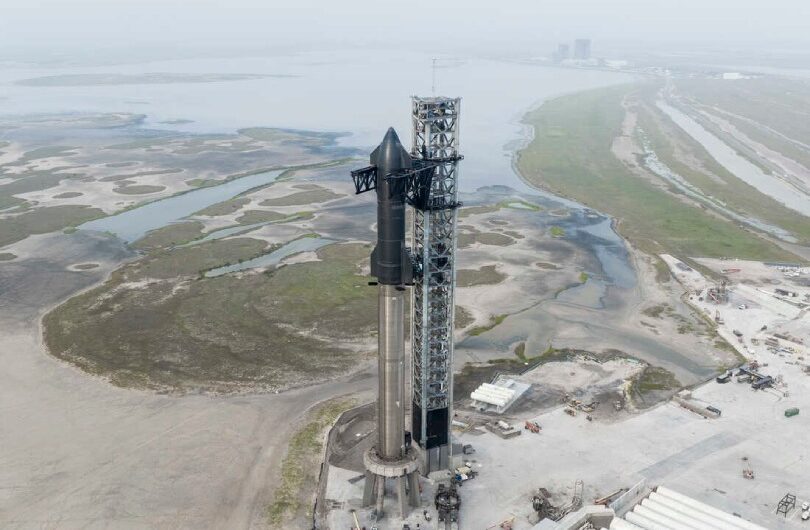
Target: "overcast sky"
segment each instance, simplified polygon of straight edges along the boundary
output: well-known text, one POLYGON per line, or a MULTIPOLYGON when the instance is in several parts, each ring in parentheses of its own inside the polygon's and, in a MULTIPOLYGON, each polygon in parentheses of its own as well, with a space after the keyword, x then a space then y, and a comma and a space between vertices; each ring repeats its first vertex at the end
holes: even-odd
POLYGON ((46 50, 174 45, 178 48, 296 47, 341 44, 350 45, 388 42, 394 45, 417 43, 420 47, 454 52, 467 48, 520 49, 581 36, 593 37, 595 50, 600 46, 672 44, 700 47, 778 47, 810 48, 810 0, 403 0, 399 2, 379 0, 0 0, 0 50, 33 47, 46 50))

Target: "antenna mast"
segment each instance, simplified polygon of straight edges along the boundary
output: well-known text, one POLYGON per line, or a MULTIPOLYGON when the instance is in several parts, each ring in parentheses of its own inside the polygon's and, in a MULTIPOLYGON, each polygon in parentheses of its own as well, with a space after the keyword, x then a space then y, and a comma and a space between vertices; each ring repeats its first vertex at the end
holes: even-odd
POLYGON ((432 94, 435 98, 436 94, 436 73, 437 59, 433 57, 432 62, 432 94))

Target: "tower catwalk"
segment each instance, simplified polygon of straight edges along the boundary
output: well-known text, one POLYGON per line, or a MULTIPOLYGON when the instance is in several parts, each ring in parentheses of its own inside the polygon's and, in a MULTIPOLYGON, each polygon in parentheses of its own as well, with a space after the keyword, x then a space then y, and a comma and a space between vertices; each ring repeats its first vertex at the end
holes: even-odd
POLYGON ((435 166, 428 201, 424 208, 415 208, 413 217, 412 248, 415 266, 412 311, 412 435, 421 450, 421 465, 424 473, 450 468, 451 448, 450 432, 452 416, 452 379, 456 234, 458 199, 458 164, 460 160, 458 131, 460 104, 460 98, 432 97, 428 98, 412 97, 412 157, 435 166))

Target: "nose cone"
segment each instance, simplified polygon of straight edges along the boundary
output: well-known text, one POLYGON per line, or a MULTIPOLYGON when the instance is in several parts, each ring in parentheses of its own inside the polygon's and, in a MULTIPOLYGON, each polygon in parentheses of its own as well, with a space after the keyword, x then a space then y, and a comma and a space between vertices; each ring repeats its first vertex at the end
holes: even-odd
POLYGON ((402 145, 394 128, 389 128, 384 137, 380 145, 371 153, 370 160, 371 164, 377 166, 383 174, 388 174, 395 171, 411 167, 411 159, 410 155, 402 145))

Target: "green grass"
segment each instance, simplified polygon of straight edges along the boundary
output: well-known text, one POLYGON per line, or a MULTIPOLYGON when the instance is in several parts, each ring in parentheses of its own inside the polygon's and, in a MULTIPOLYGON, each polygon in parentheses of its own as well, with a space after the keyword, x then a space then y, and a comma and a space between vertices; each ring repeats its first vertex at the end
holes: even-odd
POLYGON ((261 255, 268 250, 267 245, 264 241, 246 237, 215 240, 197 245, 153 252, 144 258, 138 263, 138 267, 132 270, 132 278, 168 279, 180 277, 198 276, 211 269, 244 261, 261 255))
POLYGON ((802 242, 810 242, 810 219, 797 213, 738 178, 717 162, 702 146, 683 131, 654 105, 654 93, 645 92, 641 94, 644 101, 638 108, 639 125, 643 128, 652 147, 659 159, 676 173, 700 189, 704 195, 720 199, 726 207, 741 215, 753 217, 782 228, 793 234, 802 242), (683 163, 683 157, 694 162, 690 164, 683 163))
POLYGON ((473 336, 477 336, 489 331, 493 329, 499 325, 507 318, 508 314, 499 314, 501 315, 496 315, 490 318, 490 322, 486 325, 473 327, 473 328, 469 330, 468 335, 473 336))
POLYGON ((665 303, 661 303, 654 306, 649 307, 642 310, 642 314, 652 318, 662 319, 664 314, 668 315, 673 313, 672 307, 665 303))
POLYGON ((285 196, 275 198, 267 199, 261 202, 259 206, 285 206, 306 205, 325 202, 339 198, 345 195, 335 193, 326 189, 319 189, 317 190, 309 190, 296 192, 285 196))
POLYGON ((671 272, 668 266, 664 260, 657 256, 653 256, 652 259, 655 272, 656 281, 660 283, 667 283, 671 278, 671 272))
POLYGON ((8 252, 0 252, 0 261, 9 261, 15 259, 17 256, 15 254, 8 252))
POLYGON ((483 285, 491 285, 499 283, 506 279, 506 275, 502 273, 498 272, 495 265, 487 265, 477 269, 461 269, 457 271, 457 285, 460 287, 469 287, 483 285))
POLYGON ((556 238, 560 238, 565 236, 565 230, 562 228, 558 226, 552 226, 549 231, 549 232, 551 236, 556 238))
POLYGON ((252 224, 273 222, 288 218, 289 216, 275 211, 257 210, 247 210, 235 220, 240 224, 248 225, 252 224))
POLYGON ((333 425, 341 413, 353 407, 357 401, 353 399, 335 399, 320 405, 307 413, 304 426, 293 435, 281 465, 281 478, 271 503, 267 510, 269 522, 273 528, 290 528, 298 525, 292 522, 297 518, 306 518, 311 522, 312 514, 310 500, 318 485, 318 466, 323 450, 326 429, 333 425))
POLYGON ((61 199, 74 198, 79 197, 83 195, 83 193, 79 192, 65 192, 55 195, 54 194, 54 198, 61 199))
POLYGON ((551 263, 545 262, 536 262, 534 265, 539 268, 545 270, 559 270, 560 266, 551 263))
POLYGON ((523 200, 511 200, 507 201, 502 201, 498 206, 502 208, 508 208, 522 210, 539 211, 543 210, 539 205, 523 200))
POLYGON ((589 276, 586 272, 582 271, 584 272, 580 272, 579 276, 579 280, 581 283, 585 283, 588 281, 589 277, 589 276))
POLYGON ((161 228, 148 232, 145 236, 130 245, 134 248, 144 250, 175 246, 187 243, 202 236, 203 234, 204 225, 198 221, 184 221, 186 222, 173 223, 161 228))
POLYGON ((269 390, 322 381, 353 368, 365 355, 346 346, 359 339, 370 339, 376 327, 377 292, 367 285, 367 277, 360 275, 359 264, 367 259, 369 248, 360 244, 332 244, 317 251, 321 261, 293 264, 262 273, 201 278, 201 271, 265 253, 266 242, 245 238, 236 238, 201 243, 195 246, 156 250, 118 270, 101 286, 76 296, 50 312, 44 319, 45 341, 52 354, 87 371, 108 378, 114 385, 183 391, 235 392, 260 389, 269 390))
POLYGON ((647 366, 633 382, 631 387, 631 391, 641 395, 656 391, 678 390, 682 385, 678 380, 671 372, 661 367, 647 366))
POLYGON ((54 146, 47 146, 39 147, 24 153, 22 157, 9 165, 22 165, 31 161, 53 157, 71 155, 77 147, 53 145, 54 146))
POLYGON ((22 240, 30 235, 48 233, 104 216, 104 211, 86 206, 65 205, 63 206, 42 207, 26 211, 13 217, 3 219, 0 223, 0 247, 22 240))
POLYGON ((682 256, 730 257, 759 260, 797 260, 795 256, 728 221, 718 219, 699 208, 687 204, 643 178, 635 176, 612 154, 611 147, 613 140, 620 132, 625 113, 622 104, 624 98, 638 90, 633 84, 617 87, 588 91, 551 100, 527 115, 525 121, 535 128, 534 140, 519 154, 518 167, 522 175, 530 182, 576 200, 618 218, 618 231, 637 247, 650 254, 667 253, 682 256))
MULTIPOLYGON (((806 144, 810 143, 810 125, 805 114, 796 110, 810 108, 810 84, 805 80, 795 80, 769 76, 762 78, 729 82, 720 80, 702 79, 682 79, 675 82, 677 89, 688 97, 710 107, 716 107, 765 125, 792 139, 797 140, 806 144)), ((769 133, 753 134, 754 139, 775 150, 783 153, 810 167, 810 153, 779 137, 769 133)), ((750 125, 740 127, 747 134, 755 130, 763 130, 750 125)), ((741 124, 741 120, 733 120, 735 125, 741 124)))
POLYGON ((488 204, 462 207, 459 211, 458 218, 463 219, 470 216, 493 213, 505 208, 520 210, 527 210, 536 212, 544 209, 535 203, 520 199, 504 200, 494 204, 488 204))
POLYGON ((515 355, 523 362, 528 362, 526 355, 526 342, 521 342, 515 347, 514 351, 515 355))
POLYGON ((200 188, 212 186, 220 184, 222 181, 214 179, 210 179, 194 178, 196 179, 191 179, 184 181, 188 186, 196 188, 200 188))
POLYGON ((460 329, 464 328, 468 326, 474 322, 474 319, 471 314, 467 309, 462 306, 455 306, 455 328, 460 329))
POLYGON ((250 199, 243 197, 237 197, 209 206, 195 213, 194 215, 213 216, 223 216, 232 214, 240 210, 244 206, 250 202, 250 199))
POLYGON ((115 187, 113 191, 120 194, 131 195, 136 195, 156 193, 164 190, 167 188, 164 186, 146 185, 126 185, 126 186, 115 187))

